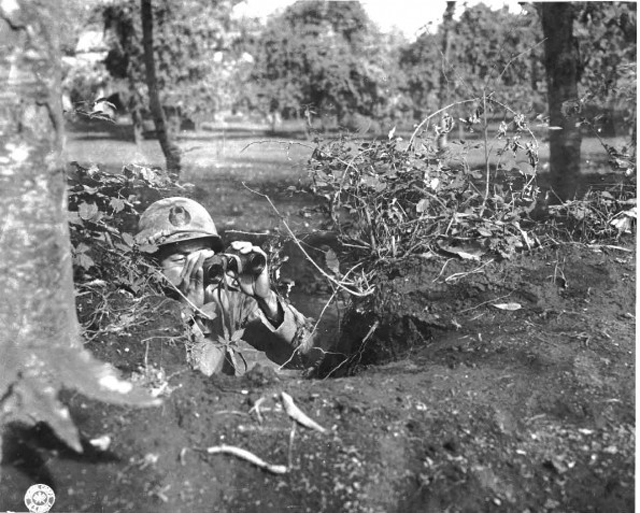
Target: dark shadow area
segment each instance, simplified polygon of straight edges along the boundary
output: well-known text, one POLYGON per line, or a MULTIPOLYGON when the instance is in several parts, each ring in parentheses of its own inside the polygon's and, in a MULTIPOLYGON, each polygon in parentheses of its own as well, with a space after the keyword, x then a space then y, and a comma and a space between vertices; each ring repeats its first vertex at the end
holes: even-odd
POLYGON ((120 458, 108 451, 99 451, 85 439, 81 439, 83 453, 78 453, 70 448, 59 439, 47 424, 39 423, 32 427, 28 427, 17 423, 7 425, 2 440, 3 453, 2 466, 6 468, 11 467, 24 476, 32 483, 46 484, 56 491, 56 476, 50 471, 50 461, 62 459, 70 460, 83 464, 95 464, 120 462, 120 458))

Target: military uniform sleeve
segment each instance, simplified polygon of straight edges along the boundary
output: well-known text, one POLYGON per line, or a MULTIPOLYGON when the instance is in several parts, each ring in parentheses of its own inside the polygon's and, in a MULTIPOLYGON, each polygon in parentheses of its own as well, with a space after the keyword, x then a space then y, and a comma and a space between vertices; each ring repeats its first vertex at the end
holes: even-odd
POLYGON ((277 297, 279 307, 283 313, 283 320, 277 327, 269 320, 261 309, 256 306, 256 315, 267 329, 280 340, 288 345, 302 354, 307 353, 313 346, 313 320, 307 317, 302 314, 284 299, 277 297))

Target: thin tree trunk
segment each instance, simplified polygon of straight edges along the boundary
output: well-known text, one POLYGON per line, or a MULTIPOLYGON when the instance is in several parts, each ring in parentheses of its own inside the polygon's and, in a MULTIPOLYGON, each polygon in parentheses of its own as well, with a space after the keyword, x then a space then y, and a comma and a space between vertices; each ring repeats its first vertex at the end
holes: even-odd
POLYGON ((130 113, 133 133, 133 139, 139 152, 142 148, 143 130, 142 102, 140 97, 137 92, 134 81, 131 76, 131 72, 129 70, 128 77, 129 90, 130 98, 128 104, 128 109, 130 113))
POLYGON ((146 80, 149 92, 149 104, 159 142, 166 160, 167 170, 172 172, 179 173, 181 168, 179 148, 171 140, 168 129, 166 117, 160 101, 156 71, 153 44, 153 23, 152 0, 141 0, 141 11, 144 55, 144 59, 146 71, 146 80))
MULTIPOLYGON (((447 1, 446 9, 444 14, 442 27, 443 31, 442 48, 441 46, 442 58, 442 68, 440 78, 438 93, 438 110, 446 106, 449 95, 449 85, 446 74, 446 69, 449 64, 451 49, 451 35, 453 23, 453 18, 455 11, 455 1, 447 1)), ((445 149, 448 143, 448 138, 446 132, 437 139, 439 149, 445 149)), ((445 128, 444 115, 441 119, 441 128, 445 128)))
POLYGON ((579 108, 577 87, 580 78, 579 61, 579 50, 577 41, 573 34, 573 26, 575 6, 571 3, 555 2, 545 2, 537 4, 541 17, 543 32, 545 39, 545 64, 548 88, 548 100, 550 125, 562 127, 562 130, 550 131, 550 169, 551 183, 554 193, 562 200, 572 199, 578 191, 580 180, 580 158, 582 137, 580 128, 576 126, 576 118, 570 115, 573 106, 579 108))

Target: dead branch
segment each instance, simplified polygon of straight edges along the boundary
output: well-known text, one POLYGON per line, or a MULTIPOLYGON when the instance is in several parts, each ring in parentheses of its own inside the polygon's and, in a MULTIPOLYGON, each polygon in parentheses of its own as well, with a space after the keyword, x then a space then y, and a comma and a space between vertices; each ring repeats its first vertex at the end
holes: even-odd
POLYGON ((206 449, 207 454, 218 454, 222 453, 226 454, 230 454, 249 462, 263 469, 276 474, 285 474, 288 470, 287 466, 283 465, 277 465, 268 463, 252 453, 239 447, 223 444, 218 446, 213 446, 206 449))
MULTIPOLYGON (((370 287, 363 291, 354 290, 345 285, 342 281, 338 281, 326 273, 309 255, 284 219, 284 217, 275 206, 268 195, 259 192, 249 187, 243 182, 243 186, 251 192, 266 199, 272 208, 276 213, 285 227, 290 236, 296 245, 302 252, 307 259, 325 278, 338 287, 350 294, 357 297, 365 297, 373 293, 375 287, 370 287)), ((362 264, 357 264, 353 269, 357 267, 362 264)))
POLYGON ((327 430, 308 416, 294 403, 293 399, 290 395, 283 391, 281 394, 281 399, 286 413, 294 420, 303 426, 312 429, 314 429, 324 434, 327 430))

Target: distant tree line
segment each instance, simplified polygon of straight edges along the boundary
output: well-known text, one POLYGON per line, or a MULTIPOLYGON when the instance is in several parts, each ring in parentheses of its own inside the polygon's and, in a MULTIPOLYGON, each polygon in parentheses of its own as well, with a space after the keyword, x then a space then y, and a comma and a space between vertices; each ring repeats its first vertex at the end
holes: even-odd
MULTIPOLYGON (((158 66, 158 86, 165 108, 183 118, 201 120, 225 110, 255 111, 265 115, 276 113, 284 119, 333 116, 340 124, 355 115, 376 120, 415 121, 439 107, 443 80, 448 99, 473 97, 483 88, 505 98, 512 107, 522 111, 540 113, 546 106, 547 87, 544 63, 543 31, 537 4, 523 4, 523 12, 515 15, 506 7, 495 11, 483 4, 464 8, 449 27, 447 56, 442 53, 445 24, 423 33, 410 43, 399 34, 381 34, 358 2, 303 1, 294 3, 263 26, 255 20, 233 18, 232 10, 239 0, 190 0, 182 2, 154 0, 155 53, 158 66)), ((630 2, 571 3, 573 31, 579 47, 580 93, 610 112, 623 112, 627 98, 620 96, 636 60, 635 22, 637 6, 630 2)), ((104 65, 134 114, 147 106, 139 2, 135 0, 116 0, 99 6, 94 21, 101 21, 110 47, 104 65)))
MULTIPOLYGON (((631 2, 542 3, 522 4, 522 12, 514 15, 507 7, 494 11, 482 3, 457 11, 458 2, 448 2, 443 24, 425 31, 414 41, 408 41, 400 34, 383 34, 371 21, 359 2, 298 1, 262 25, 259 20, 233 17, 233 8, 240 0, 153 0, 149 6, 152 18, 156 89, 171 132, 187 121, 195 126, 223 112, 237 112, 272 119, 299 119, 310 129, 409 126, 454 100, 487 97, 529 117, 548 120, 570 104, 594 122, 591 126, 607 135, 635 135, 636 47, 636 4, 631 2), (551 37, 559 30, 568 37, 551 37)), ((103 64, 131 116, 139 140, 144 116, 150 117, 149 84, 147 80, 139 0, 118 0, 97 4, 92 19, 105 30, 109 49, 103 64)), ((561 140, 576 124, 565 125, 563 134, 549 134, 561 140)), ((456 112, 457 117, 466 118, 474 113, 456 112)))

